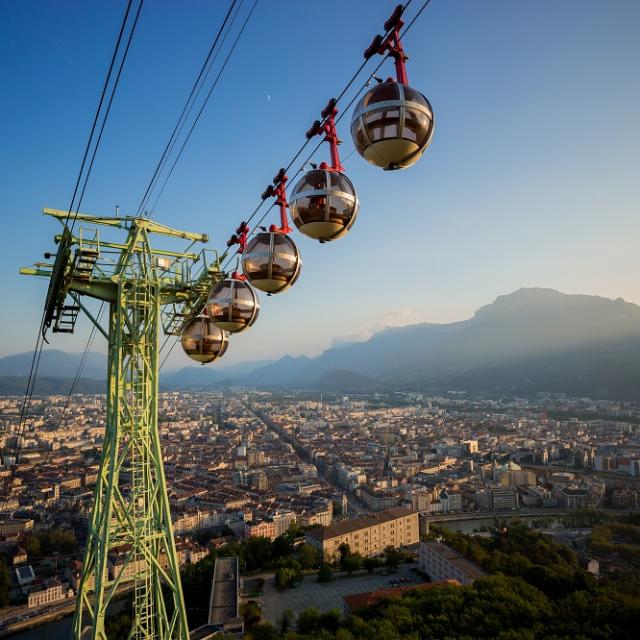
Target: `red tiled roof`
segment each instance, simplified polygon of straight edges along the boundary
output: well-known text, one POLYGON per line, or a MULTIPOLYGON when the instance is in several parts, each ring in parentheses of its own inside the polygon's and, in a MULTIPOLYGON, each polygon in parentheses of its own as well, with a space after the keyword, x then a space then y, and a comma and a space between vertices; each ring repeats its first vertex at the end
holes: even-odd
POLYGON ((437 587, 461 586, 457 580, 447 580, 441 581, 396 587, 392 588, 383 588, 375 591, 349 595, 342 597, 349 611, 353 612, 360 608, 371 605, 383 599, 401 597, 404 593, 414 590, 425 590, 437 587))

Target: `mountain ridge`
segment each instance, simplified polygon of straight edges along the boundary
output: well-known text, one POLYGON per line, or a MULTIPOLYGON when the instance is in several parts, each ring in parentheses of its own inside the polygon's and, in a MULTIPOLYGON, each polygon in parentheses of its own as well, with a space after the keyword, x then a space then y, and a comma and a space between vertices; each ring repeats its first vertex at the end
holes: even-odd
MULTIPOLYGON (((273 379, 270 370, 257 370, 252 376, 251 383, 276 386, 311 385, 321 383, 326 389, 330 371, 349 372, 392 386, 413 380, 432 385, 460 385, 471 388, 469 375, 481 378, 509 367, 518 372, 523 383, 511 385, 516 389, 531 388, 527 381, 527 364, 544 369, 540 361, 547 359, 551 368, 561 368, 558 358, 564 357, 583 362, 590 349, 603 354, 610 348, 615 350, 616 362, 610 362, 603 356, 598 359, 599 372, 582 371, 583 384, 571 384, 585 395, 603 388, 602 380, 608 377, 617 381, 607 393, 618 398, 621 385, 615 374, 616 367, 622 367, 631 376, 640 375, 640 368, 628 356, 640 343, 640 306, 621 300, 578 294, 564 294, 553 289, 535 288, 522 288, 509 294, 498 296, 493 302, 478 309, 471 318, 447 324, 423 323, 391 328, 378 332, 365 341, 344 347, 327 349, 319 356, 295 368, 294 375, 287 379, 281 372, 273 379), (625 347, 618 349, 621 340, 625 347)), ((501 386, 486 380, 487 384, 474 386, 487 389, 501 386)), ((543 386, 544 378, 538 373, 539 384, 543 386)), ((625 386, 624 397, 630 392, 625 386)), ((346 380, 343 372, 339 379, 346 380)))
MULTIPOLYGON (((640 357, 633 359, 632 354, 640 353, 640 306, 622 300, 579 294, 565 294, 552 289, 523 287, 479 308, 470 318, 450 323, 421 323, 383 329, 364 341, 348 344, 341 343, 327 349, 316 357, 285 355, 276 360, 246 362, 225 367, 188 367, 163 375, 161 382, 164 388, 208 388, 235 385, 262 387, 307 387, 339 390, 407 387, 407 385, 494 390, 508 388, 513 390, 544 391, 547 380, 559 392, 565 387, 583 395, 594 393, 610 397, 640 396, 618 373, 623 371, 631 381, 640 379, 640 357)), ((12 358, 29 362, 33 354, 19 354, 0 359, 0 377, 6 374, 12 358)), ((59 366, 69 354, 52 350, 42 354, 52 354, 59 372, 65 370, 59 366)))

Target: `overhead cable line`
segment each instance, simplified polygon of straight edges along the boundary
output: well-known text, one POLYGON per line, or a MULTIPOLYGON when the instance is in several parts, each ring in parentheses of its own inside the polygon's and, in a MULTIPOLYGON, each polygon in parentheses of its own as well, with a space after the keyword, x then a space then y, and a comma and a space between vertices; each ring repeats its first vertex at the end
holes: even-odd
MULTIPOLYGON (((342 108, 340 113, 334 122, 338 123, 353 105, 360 95, 367 87, 378 71, 390 56, 392 52, 388 51, 379 62, 363 84, 353 96, 346 107, 342 108)), ((366 57, 356 70, 332 104, 336 105, 344 97, 367 65, 370 57, 366 57)), ((284 169, 280 173, 286 174, 300 157, 309 144, 312 138, 308 137, 284 169)), ((402 37, 412 28, 418 18, 430 3, 431 0, 425 0, 416 14, 401 32, 402 37)), ((269 213, 278 204, 274 202, 266 210, 250 232, 245 237, 245 242, 255 233, 269 213)), ((304 166, 308 163, 323 144, 322 139, 314 148, 296 172, 291 180, 295 179, 303 170, 304 166)), ((258 204, 247 219, 241 225, 246 226, 253 220, 267 200, 263 198, 258 204)), ((227 256, 227 250, 222 255, 222 260, 228 258, 221 269, 224 273, 236 257, 235 255, 227 256)), ((392 24, 381 38, 383 40, 389 37, 395 28, 392 24)), ((176 339, 162 361, 163 365, 177 343, 178 339, 176 339)), ((412 0, 408 0, 403 6, 402 13, 411 5, 412 0)), ((318 124, 322 126, 327 118, 325 116, 318 124)), ((164 348, 169 339, 168 335, 162 347, 164 348)))
MULTIPOLYGON (((144 0, 140 0, 133 23, 129 33, 127 42, 111 92, 101 125, 97 141, 94 147, 89 166, 85 174, 85 167, 92 145, 96 128, 98 124, 113 72, 130 15, 133 0, 129 0, 125 12, 116 41, 99 101, 82 158, 81 165, 75 184, 67 215, 64 222, 65 229, 67 227, 72 211, 78 212, 85 192, 113 100, 137 24, 144 0), (81 182, 83 184, 77 203, 76 199, 81 182)), ((24 397, 21 406, 18 425, 20 432, 14 452, 15 458, 13 468, 17 465, 19 453, 26 426, 26 421, 30 411, 32 397, 37 379, 39 366, 44 342, 43 332, 49 299, 48 295, 39 326, 24 397)), ((75 224, 75 217, 70 228, 72 232, 75 224)), ((14 478, 12 472, 10 482, 14 478)))
POLYGON ((128 0, 128 2, 114 49, 99 101, 84 152, 79 172, 76 181, 71 201, 65 221, 65 226, 67 225, 72 211, 74 207, 75 201, 83 174, 85 165, 100 115, 111 77, 119 51, 122 39, 126 26, 133 0, 128 0))
MULTIPOLYGON (((99 133, 93 150, 91 159, 84 180, 83 185, 78 202, 75 208, 75 213, 77 214, 81 206, 97 153, 106 125, 120 79, 133 38, 140 15, 144 0, 140 0, 132 26, 128 36, 127 43, 121 59, 116 77, 111 92, 101 125, 99 133)), ((71 228, 72 232, 76 220, 74 216, 71 228)))
MULTIPOLYGON (((345 108, 342 109, 335 121, 337 124, 347 112, 357 99, 359 95, 368 85, 378 71, 389 57, 391 53, 387 52, 369 75, 366 81, 345 108)), ((369 58, 363 61, 358 67, 338 96, 335 101, 335 106, 343 98, 369 62, 369 58)), ((311 138, 307 138, 284 169, 285 175, 300 157, 311 141, 311 138)), ((407 33, 424 10, 429 4, 431 0, 426 0, 412 20, 407 25, 402 32, 403 35, 407 33)), ((261 200, 250 215, 244 222, 248 225, 258 213, 267 200, 261 200)), ((251 237, 255 231, 265 219, 274 204, 272 204, 255 225, 248 237, 251 237)), ((322 145, 322 140, 316 146, 312 152, 302 164, 302 167, 308 163, 322 145)), ((403 7, 403 14, 408 8, 413 0, 407 0, 403 7)), ((223 267, 223 271, 229 266, 233 259, 232 255, 223 267)), ((301 173, 302 169, 299 169, 291 179, 291 182, 301 173)), ((392 32, 393 28, 386 30, 384 37, 385 38, 392 32)), ((321 126, 327 118, 323 118, 320 122, 321 126)))
MULTIPOLYGON (((154 203, 153 207, 154 209, 185 148, 187 143, 209 100, 241 37, 258 3, 258 0, 254 0, 253 4, 236 36, 232 45, 219 71, 202 104, 178 153, 154 203)), ((160 364, 159 369, 163 367, 175 347, 179 338, 177 338, 171 346, 160 364)), ((160 353, 164 350, 172 335, 167 335, 164 340, 160 348, 160 353)), ((230 23, 229 29, 223 37, 220 47, 221 48, 231 27, 230 23)), ((241 8, 239 4, 238 10, 241 8)))
POLYGON ((195 118, 185 138, 154 202, 152 209, 154 210, 179 160, 200 118, 232 55, 257 5, 259 0, 254 0, 253 4, 240 29, 236 36, 232 45, 226 57, 195 118))
MULTIPOLYGON (((155 187, 159 174, 162 170, 170 154, 202 87, 211 67, 219 52, 213 55, 231 14, 238 0, 232 0, 224 19, 213 41, 196 79, 189 95, 184 105, 174 128, 167 142, 136 212, 139 216, 144 210, 152 191, 155 187)), ((243 0, 238 7, 239 10, 243 0)))
MULTIPOLYGON (((97 332, 98 325, 106 304, 102 301, 84 348, 83 353, 75 374, 60 415, 55 426, 56 431, 66 422, 65 417, 70 404, 71 398, 75 391, 85 366, 97 332)), ((48 449, 44 461, 38 464, 46 465, 50 456, 51 449, 48 449)), ((37 466, 38 463, 33 466, 37 466)))

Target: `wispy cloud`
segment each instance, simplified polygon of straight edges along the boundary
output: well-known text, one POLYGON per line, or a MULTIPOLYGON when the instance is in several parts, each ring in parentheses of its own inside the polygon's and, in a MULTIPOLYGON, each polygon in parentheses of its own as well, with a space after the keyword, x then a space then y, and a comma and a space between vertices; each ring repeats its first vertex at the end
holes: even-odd
POLYGON ((375 317, 358 331, 353 333, 335 337, 331 342, 331 346, 338 346, 355 342, 361 342, 367 340, 376 333, 388 328, 404 326, 424 322, 425 319, 416 309, 404 308, 375 317))

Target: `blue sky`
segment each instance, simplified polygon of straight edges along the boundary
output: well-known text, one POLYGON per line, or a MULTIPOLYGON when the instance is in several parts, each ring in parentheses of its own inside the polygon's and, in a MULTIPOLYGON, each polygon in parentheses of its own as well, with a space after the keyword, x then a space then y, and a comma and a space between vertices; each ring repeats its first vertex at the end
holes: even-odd
MULTIPOLYGON (((638 75, 640 3, 629 1, 432 0, 406 39, 410 83, 429 97, 437 117, 433 145, 417 165, 407 171, 384 173, 354 155, 345 163, 362 201, 359 219, 347 238, 323 246, 296 234, 305 264, 297 286, 282 296, 262 299, 262 315, 253 329, 233 338, 227 362, 290 354, 316 354, 336 340, 362 338, 383 327, 422 321, 445 322, 469 317, 479 306, 522 286, 547 286, 571 293, 588 293, 640 303, 638 173, 640 80, 638 75)), ((395 5, 381 0, 318 3, 277 0, 261 0, 155 212, 156 220, 182 228, 210 233, 213 247, 221 249, 235 226, 254 208, 265 185, 301 144, 304 133, 328 99, 340 91, 361 60, 362 53, 395 5)), ((75 1, 14 0, 0 3, 1 168, 0 175, 0 279, 6 302, 0 313, 0 355, 32 349, 47 283, 17 275, 18 267, 40 259, 59 227, 40 213, 41 207, 67 208, 125 3, 117 0, 75 1)), ((117 203, 125 214, 135 209, 229 3, 220 0, 146 0, 82 210, 110 214, 117 203)), ((89 326, 86 321, 74 337, 53 335, 52 347, 81 352, 89 326)), ((346 117, 340 128, 343 158, 353 150, 346 117)), ((176 351, 174 367, 189 362, 176 351)), ((411 17, 423 2, 415 0, 407 13, 411 17)), ((391 61, 381 75, 392 74, 391 61)))

